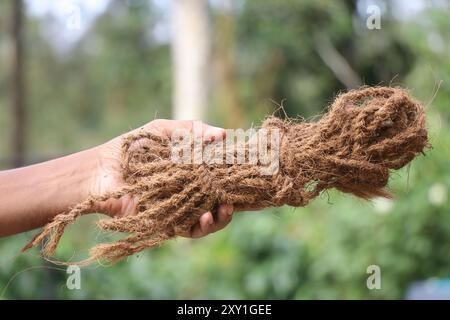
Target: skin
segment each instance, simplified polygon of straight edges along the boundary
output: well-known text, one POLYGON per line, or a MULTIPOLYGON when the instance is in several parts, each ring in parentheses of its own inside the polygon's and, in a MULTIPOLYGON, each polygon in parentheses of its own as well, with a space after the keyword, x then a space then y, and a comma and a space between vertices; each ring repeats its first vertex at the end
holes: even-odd
MULTIPOLYGON (((122 142, 125 136, 138 130, 146 130, 170 135, 177 128, 192 130, 195 135, 202 136, 205 141, 212 141, 225 138, 226 130, 195 121, 181 121, 160 119, 150 122, 142 127, 115 138, 99 146, 63 157, 30 166, 10 170, 0 171, 0 231, 0 237, 8 236, 41 227, 53 219, 55 215, 68 211, 71 207, 84 200, 89 196, 119 190, 124 184, 120 171, 120 160, 122 142)), ((186 237, 199 238, 222 229, 231 222, 233 211, 232 205, 220 205, 215 220, 210 212, 204 213, 188 234, 178 234, 186 237)), ((137 200, 129 196, 125 196, 119 199, 111 199, 96 204, 96 211, 115 217, 137 214, 137 200)))

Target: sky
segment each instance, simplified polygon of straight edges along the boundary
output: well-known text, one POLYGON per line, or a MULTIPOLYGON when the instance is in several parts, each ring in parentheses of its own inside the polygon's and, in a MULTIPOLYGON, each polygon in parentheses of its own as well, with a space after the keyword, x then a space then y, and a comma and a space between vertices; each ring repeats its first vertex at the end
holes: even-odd
POLYGON ((34 16, 43 16, 50 15, 58 20, 62 24, 63 24, 70 30, 80 30, 80 34, 87 29, 92 21, 107 8, 109 0, 26 0, 27 14, 34 16))
POLYGON ((109 0, 26 0, 26 6, 27 14, 31 16, 44 17, 51 17, 52 19, 41 25, 41 32, 48 38, 53 39, 50 42, 57 51, 63 53, 71 48, 82 36, 89 28, 97 16, 102 13, 107 7, 109 0))
MULTIPOLYGON (((26 0, 27 15, 39 17, 51 17, 47 24, 43 24, 41 32, 48 38, 52 39, 52 43, 56 50, 63 53, 71 48, 88 30, 97 17, 103 13, 107 8, 110 0, 26 0)), ((131 4, 146 1, 152 2, 154 10, 158 12, 160 17, 159 21, 151 32, 154 40, 159 43, 167 43, 170 39, 171 28, 170 25, 170 0, 122 0, 131 4)))

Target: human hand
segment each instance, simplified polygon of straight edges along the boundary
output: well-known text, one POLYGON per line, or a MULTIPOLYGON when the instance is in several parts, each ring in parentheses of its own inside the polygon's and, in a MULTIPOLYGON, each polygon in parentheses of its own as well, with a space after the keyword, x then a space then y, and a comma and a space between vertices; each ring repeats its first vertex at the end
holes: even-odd
MULTIPOLYGON (((96 148, 98 166, 90 184, 89 194, 102 194, 108 192, 115 192, 125 185, 121 172, 121 146, 125 137, 140 130, 145 130, 170 136, 175 129, 183 129, 193 132, 197 135, 201 135, 205 141, 213 141, 225 138, 226 132, 224 129, 211 126, 198 121, 184 121, 159 119, 150 122, 142 127, 115 138, 96 148)), ((231 222, 233 210, 233 206, 224 204, 219 206, 215 220, 211 212, 207 212, 202 215, 197 223, 191 228, 190 232, 178 235, 187 237, 198 238, 220 230, 231 222)), ((115 217, 122 217, 128 215, 133 215, 138 213, 137 205, 138 199, 129 195, 126 195, 118 199, 111 199, 98 203, 96 206, 97 211, 115 217)))

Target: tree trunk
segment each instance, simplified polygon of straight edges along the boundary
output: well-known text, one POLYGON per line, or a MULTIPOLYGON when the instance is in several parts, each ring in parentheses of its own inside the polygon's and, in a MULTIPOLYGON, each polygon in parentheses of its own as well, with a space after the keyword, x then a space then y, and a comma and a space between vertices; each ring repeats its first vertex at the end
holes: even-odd
POLYGON ((172 23, 173 27, 172 48, 174 87, 173 106, 173 117, 176 119, 191 119, 200 120, 205 119, 208 105, 211 42, 208 6, 207 0, 174 0, 172 3, 172 23))
MULTIPOLYGON (((235 38, 236 24, 234 14, 230 8, 223 8, 221 12, 217 15, 215 31, 215 48, 213 56, 214 64, 217 75, 217 95, 218 105, 220 109, 221 116, 225 119, 224 124, 227 126, 242 127, 246 125, 245 112, 240 100, 236 80, 236 65, 234 56, 235 44, 236 40, 235 38)), ((231 2, 225 2, 231 7, 231 2)))
POLYGON ((14 0, 12 10, 12 39, 13 43, 12 64, 13 81, 12 84, 12 110, 13 124, 12 147, 13 154, 12 165, 16 167, 22 166, 25 162, 25 124, 26 120, 25 95, 24 62, 24 50, 23 46, 24 38, 24 31, 23 22, 24 18, 23 9, 23 0, 14 0))

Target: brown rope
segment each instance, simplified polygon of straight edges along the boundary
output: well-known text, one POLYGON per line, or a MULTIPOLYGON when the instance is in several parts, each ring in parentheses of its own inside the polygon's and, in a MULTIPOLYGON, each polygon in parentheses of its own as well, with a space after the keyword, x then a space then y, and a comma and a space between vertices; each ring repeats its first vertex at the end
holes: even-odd
POLYGON ((118 198, 126 194, 138 197, 138 214, 98 221, 100 229, 129 233, 129 237, 110 243, 100 244, 91 249, 91 258, 80 263, 86 264, 101 258, 114 262, 144 249, 158 246, 164 241, 175 237, 177 233, 189 231, 203 213, 212 210, 220 203, 233 204, 236 210, 248 207, 269 207, 287 204, 295 207, 304 206, 326 189, 333 188, 367 199, 376 196, 390 197, 384 189, 388 182, 390 169, 399 169, 407 164, 428 145, 424 108, 418 101, 414 101, 404 89, 385 87, 366 87, 339 95, 324 116, 318 122, 297 122, 270 117, 263 122, 262 128, 281 130, 280 167, 276 175, 263 175, 259 164, 176 164, 170 160, 171 144, 170 138, 149 132, 141 132, 128 136, 123 143, 122 173, 126 186, 117 192, 90 198, 75 207, 70 212, 57 215, 23 250, 29 249, 50 238, 44 245, 43 255, 52 256, 66 226, 74 221, 83 213, 92 212, 95 202, 105 200, 111 197, 118 198))

